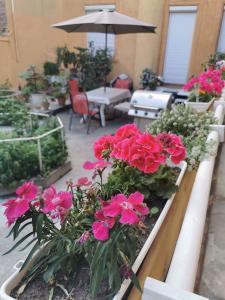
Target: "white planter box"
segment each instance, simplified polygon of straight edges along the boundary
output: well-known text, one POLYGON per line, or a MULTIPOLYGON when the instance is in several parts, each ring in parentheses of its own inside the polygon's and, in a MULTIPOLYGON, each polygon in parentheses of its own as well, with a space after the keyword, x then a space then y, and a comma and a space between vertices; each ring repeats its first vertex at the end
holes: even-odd
MULTIPOLYGON (((166 217, 170 207, 172 205, 175 194, 169 199, 168 199, 158 219, 139 254, 134 263, 132 267, 133 271, 137 272, 141 265, 145 257, 155 238, 163 222, 166 217)), ((17 300, 9 296, 11 292, 19 283, 31 265, 32 261, 25 267, 23 271, 19 272, 19 268, 18 264, 22 265, 20 260, 14 267, 16 270, 2 285, 0 289, 0 300, 17 300)), ((114 296, 113 300, 121 300, 128 288, 131 282, 132 281, 129 279, 124 280, 118 293, 114 296)), ((179 186, 185 173, 187 166, 186 162, 182 162, 178 165, 175 166, 181 168, 181 171, 176 181, 176 185, 179 186)))
POLYGON ((211 104, 212 104, 214 100, 211 100, 211 101, 207 103, 203 102, 188 102, 190 101, 185 102, 185 105, 188 107, 190 107, 194 109, 198 112, 200 113, 201 112, 206 112, 209 108, 211 104))
POLYGON ((41 108, 42 106, 43 101, 45 100, 46 96, 44 93, 34 93, 32 94, 31 94, 30 98, 30 102, 33 108, 41 108))

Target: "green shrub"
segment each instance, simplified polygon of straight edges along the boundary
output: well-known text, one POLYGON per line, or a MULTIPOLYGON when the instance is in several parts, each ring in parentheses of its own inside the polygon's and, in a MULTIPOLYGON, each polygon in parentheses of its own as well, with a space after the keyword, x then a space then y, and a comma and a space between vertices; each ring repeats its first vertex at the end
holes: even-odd
POLYGON ((13 125, 19 128, 19 126, 23 124, 27 121, 28 117, 28 109, 24 103, 13 98, 11 99, 4 99, 0 100, 0 125, 13 125))
POLYGON ((44 70, 44 75, 46 75, 46 76, 48 75, 52 76, 50 75, 58 75, 59 73, 59 69, 57 64, 53 62, 47 62, 49 61, 45 62, 43 66, 44 70))
MULTIPOLYGON (((55 132, 50 135, 45 137, 41 141, 43 170, 40 173, 39 165, 37 141, 21 141, 0 143, 0 184, 4 186, 16 186, 25 180, 33 178, 39 175, 46 176, 52 171, 64 163, 67 158, 67 150, 65 142, 62 139, 61 132, 55 132)), ((30 121, 25 124, 23 130, 15 126, 13 132, 9 133, 0 133, 0 139, 16 137, 38 136, 57 127, 58 125, 54 117, 49 118, 40 121, 36 116, 33 121, 33 126, 30 128, 30 121)))
POLYGON ((38 175, 39 169, 37 147, 36 143, 32 142, 26 142, 21 142, 0 143, 0 183, 4 186, 17 186, 22 180, 29 179, 38 175))

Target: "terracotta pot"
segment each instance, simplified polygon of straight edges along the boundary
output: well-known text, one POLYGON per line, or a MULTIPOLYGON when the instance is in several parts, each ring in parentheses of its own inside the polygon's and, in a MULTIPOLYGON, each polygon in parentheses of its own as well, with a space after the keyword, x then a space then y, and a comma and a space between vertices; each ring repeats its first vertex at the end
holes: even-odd
POLYGON ((49 102, 44 102, 43 101, 42 106, 44 109, 44 110, 48 110, 50 105, 49 102))
POLYGON ((58 98, 58 103, 60 106, 64 106, 66 101, 66 99, 62 97, 58 98))

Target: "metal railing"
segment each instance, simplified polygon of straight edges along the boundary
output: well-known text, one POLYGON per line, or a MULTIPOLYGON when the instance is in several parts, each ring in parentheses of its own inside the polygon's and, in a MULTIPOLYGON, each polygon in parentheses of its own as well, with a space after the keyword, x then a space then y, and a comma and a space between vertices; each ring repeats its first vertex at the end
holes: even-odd
MULTIPOLYGON (((16 138, 4 139, 0 139, 0 143, 11 143, 15 142, 32 141, 36 141, 37 143, 37 152, 38 156, 39 166, 40 171, 44 170, 43 169, 43 158, 41 146, 41 140, 47 136, 48 136, 54 133, 54 132, 61 131, 62 145, 64 148, 64 132, 63 128, 64 128, 63 124, 60 118, 56 116, 56 119, 59 125, 59 126, 43 134, 33 137, 26 137, 16 138)), ((47 114, 37 113, 31 112, 30 114, 32 118, 32 115, 49 118, 49 115, 47 114)))

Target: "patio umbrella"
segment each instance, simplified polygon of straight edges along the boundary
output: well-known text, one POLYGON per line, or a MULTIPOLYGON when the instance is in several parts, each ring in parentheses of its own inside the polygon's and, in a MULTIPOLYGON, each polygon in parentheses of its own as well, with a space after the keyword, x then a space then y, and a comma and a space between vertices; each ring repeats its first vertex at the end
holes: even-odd
POLYGON ((107 37, 108 33, 117 34, 142 33, 155 33, 156 26, 141 21, 136 19, 114 11, 101 11, 89 14, 79 17, 71 19, 52 25, 51 27, 62 29, 69 33, 72 32, 92 32, 105 33, 105 49, 107 54, 107 37))

